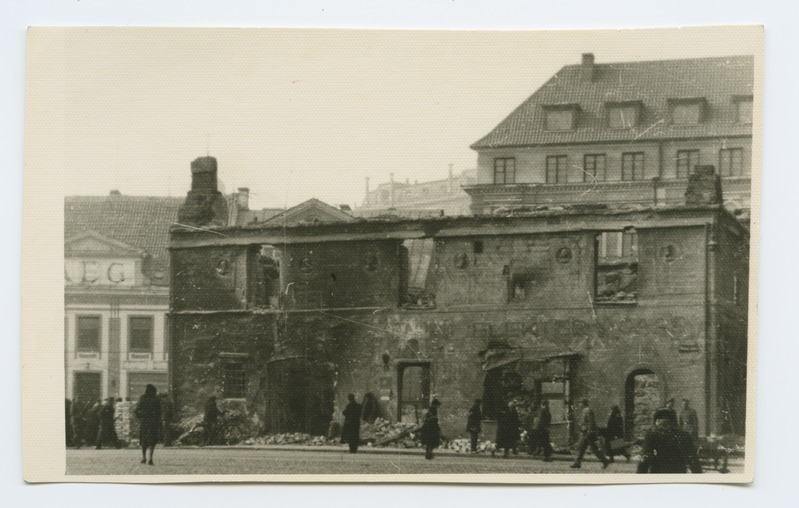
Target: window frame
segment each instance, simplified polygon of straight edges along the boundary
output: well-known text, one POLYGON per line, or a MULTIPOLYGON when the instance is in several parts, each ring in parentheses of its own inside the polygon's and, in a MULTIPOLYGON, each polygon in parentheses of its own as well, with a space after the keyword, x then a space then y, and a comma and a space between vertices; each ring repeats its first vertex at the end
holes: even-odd
POLYGON ((645 152, 639 152, 623 152, 621 159, 621 181, 641 181, 645 180, 645 152), (627 163, 630 158, 632 165, 630 168, 632 178, 627 178, 627 163), (640 155, 640 171, 639 168, 638 159, 640 155))
POLYGON ((129 315, 127 324, 128 352, 133 353, 153 353, 154 347, 154 339, 155 319, 153 315, 129 315), (147 348, 134 347, 134 335, 133 337, 134 330, 133 321, 146 320, 150 322, 149 331, 149 347, 147 348))
POLYGON ((576 130, 578 107, 575 105, 564 105, 562 106, 545 106, 544 109, 545 114, 544 123, 545 123, 544 127, 547 132, 568 132, 576 130), (569 114, 569 120, 568 127, 560 128, 556 128, 553 126, 554 122, 550 115, 554 115, 555 114, 569 114))
POLYGON ((724 177, 731 177, 744 176, 743 161, 743 147, 731 147, 729 148, 721 148, 719 151, 719 176, 724 177), (738 171, 736 174, 733 170, 735 169, 734 161, 735 162, 734 154, 738 154, 738 171), (730 154, 727 164, 727 170, 725 173, 725 159, 724 154, 730 154))
POLYGON ((704 124, 706 117, 706 107, 707 103, 705 98, 686 98, 684 99, 669 99, 669 105, 670 121, 672 125, 679 126, 692 126, 704 124), (676 119, 675 112, 676 114, 678 108, 688 107, 692 106, 697 108, 696 115, 696 122, 681 122, 675 121, 676 119))
MULTIPOLYGON (((606 103, 605 107, 607 120, 606 119, 607 128, 617 130, 630 129, 638 126, 640 122, 641 112, 641 104, 638 102, 618 102, 616 103, 606 103), (628 124, 618 125, 614 125, 613 119, 614 117, 614 112, 616 112, 631 109, 633 113, 633 121, 628 124)), ((624 118, 624 114, 622 113, 620 118, 624 118)))
POLYGON ((76 352, 93 353, 100 353, 102 346, 102 332, 103 328, 102 319, 103 316, 99 314, 82 314, 76 315, 75 326, 76 333, 75 334, 75 348, 76 352), (85 347, 82 345, 81 334, 81 320, 85 320, 87 319, 96 320, 97 324, 96 331, 97 329, 96 346, 94 347, 85 347))
POLYGON ((694 173, 694 170, 696 166, 701 164, 701 151, 698 149, 683 149, 676 151, 675 164, 675 175, 677 179, 687 178, 694 173), (695 154, 695 158, 691 157, 695 154), (687 155, 687 158, 682 156, 687 155))
POLYGON ((428 361, 400 360, 397 364, 397 417, 398 421, 402 421, 403 413, 403 407, 407 405, 416 407, 417 411, 421 410, 422 414, 433 398, 433 379, 432 362, 428 361), (426 395, 426 402, 424 398, 417 399, 423 407, 420 408, 418 404, 404 398, 404 380, 405 370, 410 367, 420 367, 422 370, 422 385, 421 389, 422 395, 426 395), (424 392, 426 388, 427 393, 424 392))
POLYGON ((590 154, 584 154, 583 161, 583 181, 586 183, 601 181, 606 181, 606 174, 607 162, 605 153, 592 153, 590 154), (589 157, 593 162, 593 174, 589 169, 589 157), (598 175, 599 171, 599 161, 601 161, 601 177, 598 175), (593 178, 589 178, 590 174, 593 178))
POLYGON ((547 155, 545 161, 545 184, 559 184, 568 183, 568 155, 547 155), (555 161, 555 181, 551 181, 550 174, 550 161, 555 161), (561 160, 563 163, 561 166, 561 160), (561 174, 563 177, 561 180, 561 174))
POLYGON ((494 160, 493 181, 495 185, 501 185, 514 184, 516 171, 515 164, 515 157, 495 157, 494 160), (502 165, 502 182, 498 177, 498 169, 500 161, 502 165), (509 176, 508 165, 509 161, 511 166, 510 177, 509 176))
POLYGON ((225 399, 246 399, 249 382, 249 377, 247 371, 247 363, 250 356, 245 353, 220 353, 219 356, 222 373, 222 397, 225 399), (229 376, 230 366, 238 366, 237 372, 241 375, 240 379, 231 379, 229 376))

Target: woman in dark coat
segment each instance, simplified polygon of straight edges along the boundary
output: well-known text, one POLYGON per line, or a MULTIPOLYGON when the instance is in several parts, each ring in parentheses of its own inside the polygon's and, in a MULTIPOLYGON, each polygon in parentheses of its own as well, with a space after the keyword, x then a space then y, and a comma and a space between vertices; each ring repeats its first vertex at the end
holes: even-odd
POLYGON ((161 405, 157 395, 157 391, 154 385, 148 384, 146 387, 145 394, 140 398, 135 411, 135 415, 140 421, 140 443, 142 450, 142 457, 141 464, 146 462, 150 465, 153 465, 153 454, 155 446, 159 439, 159 433, 161 425, 161 405), (149 460, 147 460, 146 453, 149 448, 149 460))
POLYGON ((341 442, 349 443, 349 453, 356 453, 357 451, 360 439, 360 433, 361 405, 356 402, 353 394, 348 394, 348 403, 343 412, 344 420, 341 433, 341 442))
POLYGON ((604 438, 606 454, 610 462, 614 462, 614 454, 620 454, 626 458, 629 463, 630 455, 626 447, 613 449, 612 441, 624 438, 624 422, 622 414, 618 405, 614 405, 611 410, 608 420, 604 438))
POLYGON ((520 421, 513 402, 509 402, 507 407, 500 412, 497 419, 497 428, 496 445, 497 449, 504 449, 503 458, 508 458, 511 449, 516 455, 519 433, 520 421))
POLYGON ((440 403, 436 398, 431 403, 430 407, 424 417, 423 424, 420 430, 420 439, 426 450, 425 454, 425 458, 429 460, 433 458, 433 450, 439 446, 440 442, 441 430, 438 421, 438 410, 440 403))

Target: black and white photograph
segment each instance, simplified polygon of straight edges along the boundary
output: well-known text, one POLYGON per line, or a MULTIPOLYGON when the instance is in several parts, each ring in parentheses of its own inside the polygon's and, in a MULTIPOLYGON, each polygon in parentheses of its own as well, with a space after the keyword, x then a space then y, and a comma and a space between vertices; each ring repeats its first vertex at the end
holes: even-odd
POLYGON ((23 311, 37 284, 49 287, 50 335, 23 333, 25 359, 47 358, 52 368, 46 388, 24 381, 25 405, 48 409, 64 463, 26 442, 26 480, 80 482, 297 481, 499 483, 748 483, 753 479, 757 274, 763 37, 760 25, 609 31, 522 31, 72 27, 32 27, 27 34, 26 196, 44 192, 63 214, 49 218, 49 235, 28 228, 23 263, 34 263, 37 241, 63 242, 63 270, 24 284, 23 311))

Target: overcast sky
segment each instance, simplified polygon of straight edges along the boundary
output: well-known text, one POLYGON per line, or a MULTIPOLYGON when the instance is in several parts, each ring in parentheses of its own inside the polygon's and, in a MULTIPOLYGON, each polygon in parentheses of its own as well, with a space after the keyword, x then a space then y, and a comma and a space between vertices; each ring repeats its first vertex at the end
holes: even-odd
MULTIPOLYGON (((373 188, 394 173, 396 181, 445 179, 450 162, 456 172, 476 166, 476 154, 468 146, 487 133, 563 65, 579 63, 581 52, 595 52, 596 63, 742 54, 752 54, 752 39, 731 36, 728 30, 693 29, 648 31, 624 32, 458 32, 211 29, 127 29, 77 28, 48 34, 47 44, 29 41, 29 55, 40 63, 28 77, 48 83, 63 102, 65 195, 103 195, 116 188, 124 194, 184 196, 190 187, 190 160, 208 153, 219 160, 219 177, 228 193, 243 185, 251 188, 251 208, 292 206, 313 196, 331 204, 360 205, 364 196, 364 178, 370 176, 373 188)), ((29 95, 28 102, 42 99, 29 95)))

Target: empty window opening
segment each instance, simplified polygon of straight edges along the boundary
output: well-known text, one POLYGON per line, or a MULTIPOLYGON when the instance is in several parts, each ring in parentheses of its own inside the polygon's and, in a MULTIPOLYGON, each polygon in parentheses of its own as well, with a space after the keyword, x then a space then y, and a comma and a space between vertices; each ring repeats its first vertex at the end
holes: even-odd
POLYGON ((270 245, 262 245, 258 256, 259 278, 259 283, 260 289, 257 304, 266 306, 272 308, 278 308, 281 289, 280 276, 280 259, 281 251, 270 245))
POLYGON ((435 254, 435 242, 433 238, 428 239, 417 239, 404 241, 402 247, 404 273, 404 293, 401 298, 401 304, 413 306, 428 307, 435 306, 435 297, 428 292, 429 286, 428 282, 431 272, 430 268, 435 254))
POLYGON ((634 230, 630 229, 625 231, 602 232, 596 236, 596 300, 600 302, 613 302, 636 301, 638 294, 638 243, 637 234, 634 230))

